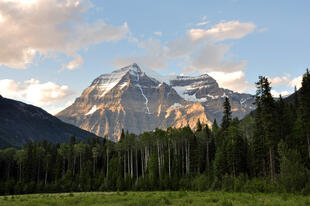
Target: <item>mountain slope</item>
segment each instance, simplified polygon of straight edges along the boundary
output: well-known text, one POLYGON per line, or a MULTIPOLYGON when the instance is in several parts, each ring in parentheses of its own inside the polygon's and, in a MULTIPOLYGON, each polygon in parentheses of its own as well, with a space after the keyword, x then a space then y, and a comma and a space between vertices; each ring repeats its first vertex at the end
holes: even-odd
POLYGON ((243 94, 231 91, 231 90, 220 88, 217 82, 213 78, 206 74, 195 77, 183 76, 178 76, 175 78, 170 80, 171 85, 185 100, 190 101, 199 102, 207 108, 207 114, 209 118, 214 119, 221 120, 223 111, 223 102, 225 97, 229 97, 232 108, 232 113, 233 117, 243 118, 247 113, 251 112, 255 108, 253 104, 255 100, 254 96, 249 94, 243 94))
POLYGON ((176 76, 165 82, 159 81, 157 76, 144 72, 136 63, 107 74, 102 75, 95 79, 89 87, 84 90, 81 96, 77 98, 73 104, 58 114, 57 115, 60 119, 101 136, 106 136, 114 141, 118 140, 122 128, 136 134, 160 128, 164 129, 171 126, 180 127, 188 125, 194 127, 198 119, 202 122, 210 125, 214 118, 220 119, 222 112, 222 103, 225 96, 229 96, 233 104, 233 116, 242 117, 252 109, 251 103, 252 99, 252 95, 235 93, 228 90, 221 89, 213 78, 207 75, 203 75, 198 77, 186 77, 176 76))
POLYGON ((77 139, 85 140, 89 137, 90 138, 97 137, 97 136, 89 132, 83 130, 70 124, 63 122, 40 108, 17 101, 9 99, 4 98, 0 95, 0 147, 9 147, 7 146, 19 147, 26 143, 29 140, 36 140, 38 141, 47 140, 54 143, 68 142, 71 136, 76 136, 77 139))

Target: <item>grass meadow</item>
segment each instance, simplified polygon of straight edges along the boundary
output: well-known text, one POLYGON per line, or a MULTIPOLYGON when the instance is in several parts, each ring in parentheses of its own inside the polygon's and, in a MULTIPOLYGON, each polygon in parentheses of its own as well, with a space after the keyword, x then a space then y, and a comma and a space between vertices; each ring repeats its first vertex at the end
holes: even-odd
POLYGON ((113 206, 144 206, 167 205, 176 205, 180 206, 185 205, 203 206, 207 205, 214 206, 247 206, 251 205, 264 206, 268 205, 273 206, 303 206, 310 205, 310 196, 306 196, 293 194, 266 194, 258 193, 254 194, 246 193, 211 192, 187 192, 183 191, 173 192, 99 192, 77 193, 44 194, 38 194, 7 196, 0 196, 0 206, 36 206, 34 205, 43 206, 102 206, 106 205, 113 206))

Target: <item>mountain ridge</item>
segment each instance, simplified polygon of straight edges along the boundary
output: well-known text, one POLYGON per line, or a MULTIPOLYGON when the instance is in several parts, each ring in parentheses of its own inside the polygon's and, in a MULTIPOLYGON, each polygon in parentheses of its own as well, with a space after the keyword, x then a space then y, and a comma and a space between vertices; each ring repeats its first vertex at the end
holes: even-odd
POLYGON ((98 136, 87 131, 81 129, 73 125, 63 122, 57 118, 40 108, 23 102, 5 98, 0 95, 0 147, 20 147, 28 141, 31 140, 35 140, 40 141, 47 140, 53 143, 69 142, 71 136, 75 136, 76 139, 85 141, 88 138, 97 138, 98 136))

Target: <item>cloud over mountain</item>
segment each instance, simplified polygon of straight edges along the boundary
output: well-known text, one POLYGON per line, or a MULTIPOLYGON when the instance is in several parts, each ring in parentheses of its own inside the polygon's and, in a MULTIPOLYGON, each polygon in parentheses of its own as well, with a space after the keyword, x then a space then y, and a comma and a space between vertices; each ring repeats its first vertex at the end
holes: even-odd
POLYGON ((228 80, 225 85, 228 88, 238 91, 244 91, 245 87, 244 86, 248 84, 244 76, 244 72, 243 71, 247 64, 246 60, 233 60, 229 57, 231 45, 226 44, 224 40, 238 39, 242 38, 251 33, 255 30, 256 26, 255 24, 249 22, 229 21, 223 21, 215 25, 214 25, 207 29, 189 29, 185 35, 174 40, 170 41, 164 43, 158 39, 151 38, 138 42, 137 46, 144 51, 144 55, 137 55, 135 52, 128 56, 116 57, 113 64, 118 67, 124 66, 129 64, 132 62, 136 62, 154 69, 165 69, 170 61, 177 60, 181 62, 183 66, 183 73, 193 73, 197 71, 200 73, 217 72, 230 75, 234 72, 238 72, 243 75, 243 77, 235 80, 239 82, 228 80), (240 81, 244 81, 241 85, 240 81))
POLYGON ((82 56, 78 55, 78 51, 91 45, 107 41, 116 41, 126 37, 129 32, 128 26, 126 22, 122 25, 116 26, 107 23, 101 19, 90 22, 86 21, 83 16, 93 5, 87 0, 7 0, 0 0, 0 27, 2 28, 0 34, 0 65, 4 65, 11 68, 24 69, 31 63, 37 55, 47 57, 51 57, 60 53, 74 59, 65 67, 69 69, 76 69, 83 61, 82 56))

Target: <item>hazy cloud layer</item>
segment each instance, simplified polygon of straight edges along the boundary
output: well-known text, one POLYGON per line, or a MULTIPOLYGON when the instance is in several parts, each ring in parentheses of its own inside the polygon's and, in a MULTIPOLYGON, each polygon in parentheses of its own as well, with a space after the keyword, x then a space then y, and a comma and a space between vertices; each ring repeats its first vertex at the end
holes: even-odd
POLYGON ((290 74, 285 74, 284 76, 280 77, 276 77, 272 78, 268 77, 270 81, 272 86, 286 86, 294 88, 296 85, 296 87, 298 90, 301 86, 303 75, 297 76, 299 77, 292 78, 290 74))
POLYGON ((302 81, 303 75, 301 75, 297 77, 292 79, 289 83, 289 86, 294 87, 296 86, 297 89, 301 88, 302 84, 302 81))
MULTIPOLYGON (((145 54, 141 56, 134 53, 125 57, 116 57, 113 64, 117 67, 125 66, 133 62, 145 65, 153 69, 165 69, 170 60, 180 60, 183 66, 182 71, 184 73, 193 73, 197 71, 201 73, 206 73, 213 72, 217 74, 215 78, 228 88, 237 91, 243 91, 247 90, 249 85, 244 76, 244 72, 243 71, 247 64, 247 61, 233 61, 227 57, 230 51, 231 46, 224 43, 223 40, 234 39, 239 39, 244 37, 254 31, 256 27, 254 23, 244 23, 237 21, 231 21, 225 22, 223 21, 207 29, 189 29, 184 36, 172 41, 163 43, 158 39, 151 38, 138 43, 138 47, 144 50, 145 54), (228 76, 239 74, 240 77, 234 79, 224 78, 224 74, 228 76)), ((203 17, 202 21, 206 21, 206 17, 203 17)))
POLYGON ((276 97, 280 97, 280 94, 282 97, 289 96, 287 95, 291 94, 291 92, 284 90, 286 91, 283 91, 279 92, 275 90, 271 90, 271 92, 272 96, 276 97))
POLYGON ((247 90, 255 90, 254 85, 248 83, 245 77, 245 73, 242 71, 237 71, 228 73, 222 72, 211 72, 207 74, 209 75, 215 79, 216 79, 220 86, 220 87, 227 88, 228 88, 234 91, 243 92, 247 90))
POLYGON ((210 40, 216 42, 222 41, 228 39, 239 39, 253 32, 256 26, 252 23, 244 23, 237 21, 230 21, 226 22, 221 22, 209 29, 190 29, 188 32, 189 37, 194 40, 205 39, 210 40))
POLYGON ((130 32, 126 22, 120 26, 114 26, 106 23, 101 19, 91 23, 86 22, 83 18, 83 14, 92 6, 89 0, 0 0, 0 65, 4 65, 12 68, 25 69, 29 63, 32 63, 36 55, 50 56, 59 53, 65 54, 74 59, 65 67, 69 69, 74 69, 83 63, 83 58, 76 53, 80 50, 92 44, 96 44, 106 41, 116 41, 125 37, 130 32))
POLYGON ((298 89, 301 87, 302 81, 302 75, 298 76, 299 77, 292 78, 290 74, 285 74, 285 75, 272 78, 268 77, 268 78, 271 83, 271 85, 273 88, 271 91, 272 95, 276 97, 278 97, 281 95, 282 97, 291 94, 293 90, 291 89, 294 88, 298 89), (278 91, 275 89, 273 89, 281 86, 285 86, 283 87, 291 88, 290 91, 286 90, 282 91, 278 91))
POLYGON ((38 80, 34 79, 27 80, 22 83, 9 79, 2 79, 0 82, 0 94, 5 97, 15 99, 33 104, 37 106, 44 106, 53 104, 65 99, 69 97, 74 93, 70 90, 68 86, 64 85, 59 85, 55 83, 51 82, 42 83, 38 80))

